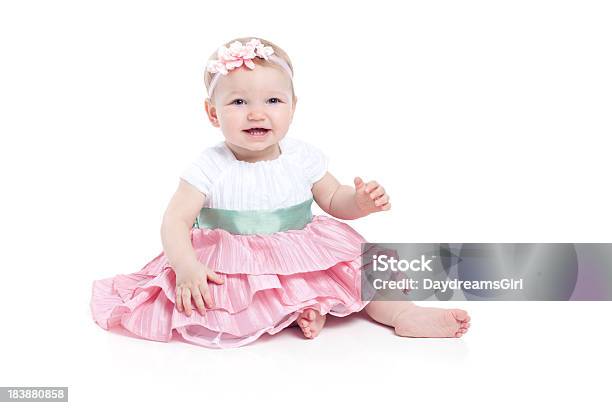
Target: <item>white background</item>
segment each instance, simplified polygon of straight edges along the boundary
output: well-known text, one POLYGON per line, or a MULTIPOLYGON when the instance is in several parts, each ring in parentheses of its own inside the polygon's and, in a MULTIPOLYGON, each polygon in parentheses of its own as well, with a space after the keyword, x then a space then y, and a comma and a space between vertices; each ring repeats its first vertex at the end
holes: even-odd
POLYGON ((211 2, 59 1, 4 1, 0 7, 0 160, 3 195, 0 214, 2 247, 0 386, 70 386, 70 406, 219 406, 414 405, 520 406, 530 404, 593 406, 609 399, 607 378, 612 359, 609 345, 611 304, 603 302, 462 303, 472 316, 473 326, 463 339, 404 339, 361 315, 331 320, 316 341, 303 340, 294 328, 235 350, 212 350, 180 342, 156 343, 102 330, 91 319, 89 308, 92 280, 137 271, 162 250, 159 231, 163 211, 178 182, 179 172, 204 148, 222 140, 222 135, 206 121, 202 76, 207 57, 223 42, 242 36, 258 36, 275 42, 289 53, 295 67, 295 86, 299 101, 290 134, 318 146, 331 158, 330 171, 346 185, 356 176, 380 181, 392 196, 393 210, 349 223, 369 240, 383 242, 610 242, 612 222, 609 181, 612 98, 612 13, 608 2, 585 1, 286 2, 248 2, 235 0, 211 2))

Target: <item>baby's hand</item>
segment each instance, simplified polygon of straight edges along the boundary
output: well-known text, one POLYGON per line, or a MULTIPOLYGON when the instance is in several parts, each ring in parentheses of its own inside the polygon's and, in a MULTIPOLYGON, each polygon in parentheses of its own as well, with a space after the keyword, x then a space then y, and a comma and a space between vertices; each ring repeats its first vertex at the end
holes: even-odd
POLYGON ((356 191, 355 196, 356 206, 369 214, 374 212, 388 210, 391 208, 390 199, 389 195, 385 193, 385 189, 375 181, 371 181, 365 184, 360 177, 355 177, 354 182, 356 191))
POLYGON ((206 311, 205 306, 212 309, 214 306, 210 293, 208 285, 208 279, 218 284, 224 283, 224 279, 206 266, 198 262, 196 266, 176 272, 176 306, 179 312, 185 311, 187 316, 191 316, 192 310, 192 299, 198 310, 203 316, 206 311))

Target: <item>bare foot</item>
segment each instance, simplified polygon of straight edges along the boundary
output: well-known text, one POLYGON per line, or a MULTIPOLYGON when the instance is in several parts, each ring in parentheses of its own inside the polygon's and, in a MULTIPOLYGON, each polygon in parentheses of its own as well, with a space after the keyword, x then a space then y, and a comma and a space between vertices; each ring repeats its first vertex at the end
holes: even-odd
POLYGON ((398 313, 393 320, 393 324, 396 334, 406 337, 460 337, 468 331, 470 318, 466 311, 459 309, 446 309, 426 307, 411 305, 398 313))
POLYGON ((312 339, 316 337, 320 332, 324 325, 326 319, 326 315, 320 315, 316 310, 312 309, 305 309, 300 315, 297 320, 297 324, 301 329, 305 337, 312 339))

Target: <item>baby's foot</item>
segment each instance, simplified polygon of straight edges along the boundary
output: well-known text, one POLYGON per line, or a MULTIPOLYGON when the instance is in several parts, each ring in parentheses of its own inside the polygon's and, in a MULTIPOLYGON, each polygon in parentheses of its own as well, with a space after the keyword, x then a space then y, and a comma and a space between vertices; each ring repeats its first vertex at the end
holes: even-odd
POLYGON ((406 337, 460 337, 468 331, 470 318, 466 311, 459 309, 445 309, 426 307, 412 305, 398 313, 393 322, 396 334, 406 337))
POLYGON ((300 315, 297 320, 297 322, 303 333, 305 337, 310 339, 314 338, 319 334, 321 330, 324 325, 326 319, 326 315, 320 315, 316 310, 312 309, 305 309, 300 315))

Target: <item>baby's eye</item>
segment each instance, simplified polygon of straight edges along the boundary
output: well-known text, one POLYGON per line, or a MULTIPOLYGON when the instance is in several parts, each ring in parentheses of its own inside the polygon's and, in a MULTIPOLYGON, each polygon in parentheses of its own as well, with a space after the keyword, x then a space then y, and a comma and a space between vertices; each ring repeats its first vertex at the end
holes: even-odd
POLYGON ((231 102, 231 104, 240 105, 245 104, 243 103, 247 103, 242 99, 235 99, 235 100, 231 102))
POLYGON ((272 103, 280 103, 282 102, 279 98, 273 97, 268 100, 269 101, 272 103))

